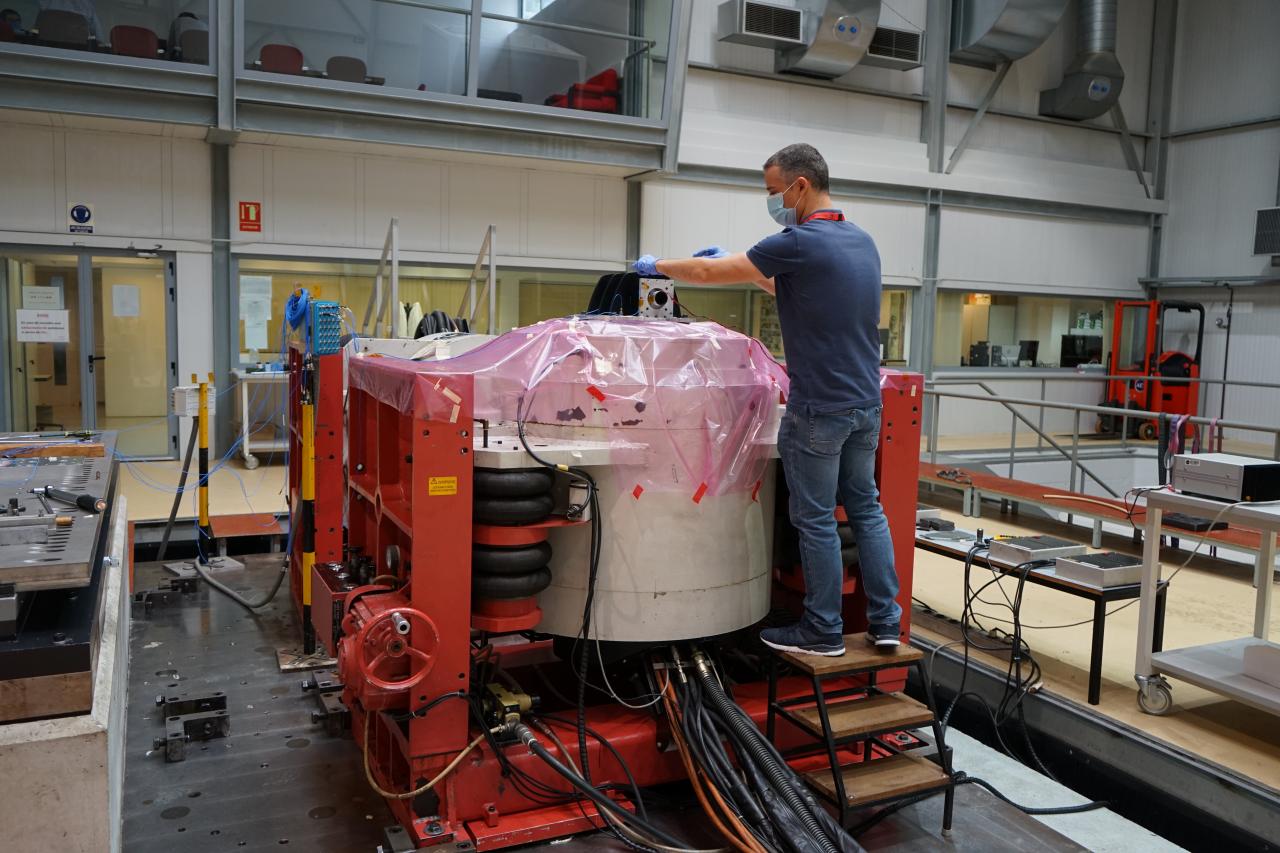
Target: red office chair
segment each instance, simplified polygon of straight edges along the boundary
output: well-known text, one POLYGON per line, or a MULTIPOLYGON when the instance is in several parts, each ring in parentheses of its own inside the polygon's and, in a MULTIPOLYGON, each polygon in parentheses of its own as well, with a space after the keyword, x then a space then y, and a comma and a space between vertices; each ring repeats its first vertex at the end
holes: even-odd
POLYGON ((120 55, 155 59, 160 55, 159 40, 156 34, 147 28, 135 26, 121 25, 112 28, 110 32, 110 40, 113 54, 120 55))
POLYGON ((88 21, 82 14, 68 11, 46 9, 38 12, 34 27, 38 34, 39 43, 57 47, 85 50, 89 48, 90 35, 88 21))
POLYGON ((298 49, 290 45, 276 44, 267 44, 262 47, 259 59, 261 70, 281 74, 301 75, 303 71, 304 60, 302 52, 298 49))

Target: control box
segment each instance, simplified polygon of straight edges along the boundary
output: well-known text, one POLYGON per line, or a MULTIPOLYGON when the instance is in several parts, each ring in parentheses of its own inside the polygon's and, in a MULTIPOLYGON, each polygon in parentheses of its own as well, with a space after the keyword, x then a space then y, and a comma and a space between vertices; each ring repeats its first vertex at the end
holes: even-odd
POLYGON ((989 546, 989 558, 996 562, 1018 565, 1035 560, 1051 560, 1061 556, 1071 556, 1083 554, 1088 550, 1084 545, 1046 535, 1003 537, 992 539, 989 546))
POLYGON ((1140 558, 1116 552, 1102 552, 1068 557, 1060 557, 1056 559, 1055 574, 1061 579, 1080 583, 1095 587, 1106 588, 1136 584, 1140 582, 1142 564, 1140 558))
POLYGON ((1172 484, 1175 489, 1190 495, 1233 502, 1258 502, 1280 500, 1280 462, 1224 453, 1180 454, 1174 457, 1172 472, 1172 484))

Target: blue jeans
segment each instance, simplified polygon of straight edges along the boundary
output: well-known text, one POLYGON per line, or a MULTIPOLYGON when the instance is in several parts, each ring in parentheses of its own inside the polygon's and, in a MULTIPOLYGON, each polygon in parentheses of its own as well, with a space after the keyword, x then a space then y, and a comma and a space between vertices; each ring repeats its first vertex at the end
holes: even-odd
POLYGON ((824 413, 787 409, 779 429, 778 444, 790 494, 789 512, 792 524, 798 530, 806 592, 802 627, 820 634, 842 633, 842 594, 843 568, 834 510, 839 496, 858 545, 861 583, 868 600, 867 616, 871 623, 897 623, 902 611, 896 600, 899 589, 892 542, 875 481, 875 461, 880 429, 881 406, 824 413))

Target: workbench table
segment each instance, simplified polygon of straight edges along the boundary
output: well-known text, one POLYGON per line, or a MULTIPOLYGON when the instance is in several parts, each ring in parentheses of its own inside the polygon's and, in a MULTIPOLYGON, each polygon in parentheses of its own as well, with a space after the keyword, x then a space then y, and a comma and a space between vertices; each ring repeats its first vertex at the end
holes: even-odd
POLYGON ((1280 714, 1280 687, 1244 675, 1244 649, 1257 645, 1276 646, 1268 640, 1276 552, 1276 535, 1280 530, 1280 505, 1236 504, 1169 491, 1154 491, 1147 493, 1142 577, 1135 677, 1139 685, 1138 703, 1145 712, 1158 715, 1168 713, 1172 707, 1171 687, 1161 674, 1168 674, 1274 714, 1280 714), (1225 520, 1230 526, 1258 531, 1261 539, 1254 574, 1256 593, 1253 636, 1169 651, 1153 651, 1151 642, 1157 619, 1157 592, 1163 588, 1159 546, 1164 512, 1181 512, 1204 518, 1225 520))
MULTIPOLYGON (((1061 591, 1093 602, 1091 650, 1088 677, 1088 704, 1099 705, 1100 695, 1107 605, 1111 602, 1138 598, 1142 592, 1139 584, 1131 584, 1102 587, 1058 576, 1053 565, 1031 569, 1026 572, 1026 582, 1061 591)), ((970 533, 968 539, 953 538, 949 533, 917 530, 915 547, 962 561, 966 560, 969 550, 976 541, 970 533)), ((1153 597, 1152 630, 1145 640, 1146 648, 1159 652, 1163 640, 1166 584, 1161 582, 1153 597)), ((1014 564, 992 559, 983 552, 970 561, 972 565, 982 566, 1015 578, 1019 573, 1014 564)), ((958 536, 969 531, 956 530, 958 536)))
POLYGON ((240 452, 246 467, 251 470, 258 467, 259 462, 253 451, 282 452, 289 448, 285 432, 283 396, 287 393, 289 372, 285 371, 249 371, 237 368, 231 371, 237 382, 240 407, 240 452), (274 399, 277 394, 281 396, 281 403, 268 409, 273 414, 277 413, 281 416, 255 424, 251 407, 251 388, 253 384, 266 385, 269 399, 274 399), (273 430, 273 438, 257 440, 253 436, 257 430, 269 425, 273 430))

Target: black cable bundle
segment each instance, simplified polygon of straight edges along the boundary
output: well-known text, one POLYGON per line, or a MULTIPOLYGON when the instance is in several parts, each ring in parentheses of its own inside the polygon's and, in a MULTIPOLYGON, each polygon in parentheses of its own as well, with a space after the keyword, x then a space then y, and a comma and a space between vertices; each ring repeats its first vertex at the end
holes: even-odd
POLYGON ((752 720, 723 690, 704 655, 696 653, 693 679, 680 685, 676 693, 681 705, 683 734, 698 764, 725 801, 767 850, 787 850, 793 853, 857 853, 862 850, 818 802, 752 720), (724 745, 730 743, 743 776, 739 777, 724 745))
MULTIPOLYGON (((1041 668, 1022 636, 1021 606, 1028 575, 1034 569, 1053 564, 1051 560, 1033 560, 1015 566, 1017 585, 1013 598, 1009 596, 1000 582, 1004 575, 992 567, 993 577, 974 590, 970 581, 974 557, 988 549, 984 543, 976 542, 966 554, 964 576, 965 592, 960 627, 964 652, 961 681, 956 693, 939 722, 944 732, 958 703, 966 696, 977 700, 990 719, 997 742, 1005 754, 1021 763, 1026 763, 1004 742, 1003 729, 1011 721, 1016 720, 1028 755, 1036 770, 1056 782, 1057 778, 1041 760, 1032 743, 1025 718, 1024 701, 1041 678, 1041 668), (973 608, 974 601, 1010 609, 1014 631, 1010 636, 1010 656, 1003 695, 995 710, 980 693, 965 690, 970 664, 970 648, 1000 652, 1006 647, 976 644, 970 634, 971 622, 989 638, 993 632, 982 627, 973 608), (980 595, 993 584, 1005 598, 1005 603, 983 600, 980 595), (1028 674, 1023 676, 1023 661, 1029 665, 1028 674)), ((1080 805, 1045 809, 1033 809, 1014 802, 985 781, 956 772, 953 777, 956 784, 978 784, 1006 802, 1029 814, 1067 814, 1107 807, 1106 801, 1091 801, 1080 805)), ((855 828, 854 835, 865 831, 887 815, 927 797, 909 799, 887 809, 855 828)))

